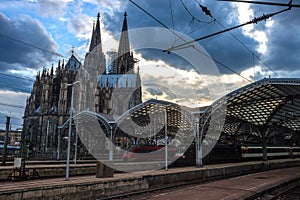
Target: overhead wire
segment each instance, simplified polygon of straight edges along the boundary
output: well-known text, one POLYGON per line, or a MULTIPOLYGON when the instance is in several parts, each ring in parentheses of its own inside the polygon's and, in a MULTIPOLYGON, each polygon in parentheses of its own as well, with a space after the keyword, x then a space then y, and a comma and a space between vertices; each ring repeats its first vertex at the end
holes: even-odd
MULTIPOLYGON (((256 54, 245 44, 236 36, 230 31, 228 31, 230 35, 234 38, 251 53, 252 53, 253 58, 254 56, 270 70, 278 77, 280 76, 275 72, 275 70, 265 62, 256 54)), ((221 22, 212 16, 210 12, 206 7, 202 6, 198 0, 195 0, 206 14, 215 19, 215 20, 224 30, 227 29, 221 22), (204 11, 203 9, 204 7, 204 11)), ((292 3, 289 3, 289 8, 287 9, 291 9, 290 4, 292 3)), ((253 62, 254 64, 254 61, 253 62)))
MULTIPOLYGON (((278 73, 275 73, 277 72, 273 69, 266 63, 256 54, 245 44, 236 36, 230 31, 227 32, 233 37, 245 48, 251 53, 258 59, 270 70, 278 77, 279 77, 278 73)), ((220 20, 216 20, 216 21, 224 30, 227 29, 223 24, 218 21, 220 20)))
MULTIPOLYGON (((172 0, 169 0, 169 5, 171 16, 172 29, 175 30, 174 17, 172 4, 172 0)), ((172 45, 174 45, 176 41, 176 37, 174 34, 174 41, 172 45)))
POLYGON ((27 81, 34 82, 34 80, 30 78, 22 77, 13 75, 7 74, 0 72, 0 75, 9 77, 13 78, 17 78, 18 79, 27 81))
POLYGON ((0 86, 12 89, 17 90, 19 90, 16 92, 20 91, 19 92, 29 93, 32 92, 28 89, 17 87, 15 87, 13 86, 0 83, 0 86))
POLYGON ((184 0, 180 0, 181 3, 188 14, 197 21, 201 23, 209 23, 209 22, 201 20, 193 15, 190 11, 186 5, 183 1, 184 0))
MULTIPOLYGON (((252 53, 253 58, 254 56, 270 70, 278 77, 279 77, 279 76, 274 69, 270 68, 272 67, 270 66, 266 63, 246 45, 236 36, 230 31, 228 31, 232 36, 233 37, 245 48, 251 53, 252 53)), ((202 9, 203 12, 206 12, 204 13, 214 19, 214 21, 215 21, 225 30, 227 29, 221 22, 211 15, 211 13, 205 6, 201 5, 199 1, 197 0, 195 0, 202 9)), ((290 10, 292 8, 290 7, 286 10, 290 10)), ((253 62, 254 64, 254 61, 253 62)))
POLYGON ((23 109, 26 107, 23 106, 11 104, 4 103, 0 102, 0 106, 5 106, 19 108, 23 109))
POLYGON ((217 0, 219 1, 234 2, 240 2, 244 3, 259 4, 264 5, 279 6, 294 8, 300 8, 300 4, 294 4, 293 5, 292 0, 291 0, 287 3, 281 3, 273 2, 257 1, 252 1, 236 0, 217 0))
MULTIPOLYGON (((189 23, 188 23, 184 29, 183 34, 188 35, 189 35, 207 26, 213 22, 215 20, 213 19, 210 21, 206 21, 208 22, 199 19, 194 15, 192 13, 188 8, 186 4, 181 0, 181 3, 188 14, 190 15, 191 19, 189 23), (191 32, 186 33, 191 26, 196 19, 196 22, 203 24, 204 22, 204 25, 199 27, 195 29, 190 31, 191 32)), ((181 39, 184 36, 180 36, 182 37, 176 39, 174 42, 174 43, 181 39)))
POLYGON ((174 18, 172 4, 172 0, 169 0, 169 4, 171 16, 172 27, 174 31, 175 28, 174 27, 174 18))
POLYGON ((180 44, 174 47, 172 47, 168 49, 164 50, 164 52, 169 52, 177 49, 178 48, 184 47, 185 45, 189 45, 197 41, 198 41, 215 36, 225 32, 227 32, 231 30, 236 29, 249 24, 257 23, 261 21, 265 20, 273 16, 289 10, 291 9, 289 8, 273 13, 269 14, 265 14, 257 18, 256 17, 249 21, 245 23, 229 28, 225 30, 219 31, 205 36, 180 44))
POLYGON ((195 19, 194 16, 189 23, 185 28, 183 32, 183 34, 186 34, 186 32, 191 25, 195 19))
MULTIPOLYGON (((187 41, 183 38, 177 33, 173 30, 171 29, 157 18, 143 8, 132 0, 129 0, 130 2, 145 13, 157 22, 164 27, 183 41, 185 42, 187 41)), ((251 81, 234 70, 224 64, 218 60, 205 53, 198 49, 193 46, 193 47, 196 51, 209 58, 223 67, 236 74, 244 79, 249 82, 253 82, 251 81)))
POLYGON ((202 29, 207 26, 213 22, 215 22, 213 20, 208 23, 193 30, 185 34, 189 35, 201 29, 202 29))
POLYGON ((41 48, 37 46, 33 45, 29 43, 27 43, 22 41, 0 33, 0 36, 9 40, 13 41, 17 43, 23 44, 23 45, 31 47, 45 52, 48 53, 55 55, 59 57, 65 58, 66 57, 56 52, 50 51, 46 49, 41 48))
MULTIPOLYGON (((270 70, 278 77, 279 77, 279 76, 274 69, 270 68, 272 67, 270 66, 266 63, 246 45, 236 36, 230 31, 228 31, 232 36, 233 37, 245 48, 251 53, 252 53, 253 58, 254 56, 270 70)), ((202 9, 203 12, 207 15, 214 19, 214 21, 215 21, 225 30, 227 29, 221 22, 211 15, 210 9, 209 11, 208 8, 200 4, 201 3, 197 0, 195 0, 202 9)), ((290 9, 291 9, 291 7, 287 8, 290 9)), ((254 64, 254 61, 253 62, 254 64)))
POLYGON ((199 29, 199 27, 189 33, 188 32, 187 35, 188 35, 196 31, 201 29, 202 28, 203 28, 214 21, 214 19, 213 19, 210 21, 205 21, 201 20, 194 15, 192 13, 187 6, 183 1, 184 0, 180 0, 181 2, 181 3, 186 11, 190 16, 192 18, 188 24, 185 28, 183 34, 186 34, 186 33, 186 32, 193 22, 196 21, 200 23, 204 23, 205 25, 200 27, 199 29))
MULTIPOLYGON (((21 124, 11 123, 10 121, 10 125, 17 126, 21 126, 21 124)), ((6 124, 6 122, 0 122, 0 124, 6 124)), ((0 130, 1 130, 1 129, 0 128, 0 130)), ((10 130, 11 130, 11 129, 10 128, 10 130)))

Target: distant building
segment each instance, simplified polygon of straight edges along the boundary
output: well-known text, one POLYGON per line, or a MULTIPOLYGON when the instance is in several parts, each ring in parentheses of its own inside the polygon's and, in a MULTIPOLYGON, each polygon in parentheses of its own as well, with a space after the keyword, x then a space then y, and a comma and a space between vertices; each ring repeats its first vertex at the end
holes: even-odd
MULTIPOLYGON (((20 143, 21 139, 21 135, 22 131, 14 130, 10 130, 8 133, 8 145, 14 146, 18 146, 20 143)), ((6 132, 5 130, 0 130, 0 141, 3 141, 4 144, 6 132)))
POLYGON ((62 139, 67 135, 67 130, 60 130, 59 127, 63 125, 69 118, 69 114, 71 102, 72 88, 67 86, 80 78, 80 96, 75 98, 76 103, 82 108, 86 108, 92 111, 109 115, 121 114, 130 108, 142 102, 141 82, 138 70, 134 72, 135 61, 129 45, 127 18, 127 14, 125 12, 118 52, 109 52, 109 65, 111 70, 107 75, 106 70, 106 60, 102 48, 100 25, 100 14, 98 14, 96 23, 93 27, 90 45, 83 64, 75 57, 73 53, 65 65, 63 60, 58 62, 55 70, 53 65, 50 70, 43 69, 42 73, 37 74, 31 94, 27 99, 24 117, 23 127, 24 139, 30 146, 32 151, 32 155, 36 157, 55 158, 61 151, 66 149, 66 140, 62 139), (128 104, 122 103, 129 96, 128 104))
POLYGON ((116 50, 112 50, 107 52, 108 57, 107 62, 107 68, 108 74, 115 74, 117 73, 118 61, 117 51, 116 50))

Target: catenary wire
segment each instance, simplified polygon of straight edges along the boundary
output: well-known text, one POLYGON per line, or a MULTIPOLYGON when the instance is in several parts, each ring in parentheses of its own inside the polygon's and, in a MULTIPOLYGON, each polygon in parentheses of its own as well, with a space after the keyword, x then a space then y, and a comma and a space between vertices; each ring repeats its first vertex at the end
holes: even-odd
POLYGON ((5 76, 12 78, 16 78, 22 80, 33 82, 35 81, 33 79, 21 77, 13 75, 7 74, 0 72, 0 75, 5 76))
POLYGON ((26 46, 28 46, 33 48, 38 49, 45 52, 61 57, 65 58, 66 57, 56 52, 50 51, 46 49, 41 48, 37 46, 27 43, 22 41, 0 33, 0 36, 9 40, 22 44, 26 46))
MULTIPOLYGON (((274 70, 257 55, 248 47, 236 36, 230 31, 228 31, 232 36, 233 37, 252 54, 253 60, 254 58, 254 56, 270 70, 278 77, 280 76, 274 71, 276 70, 274 70)), ((203 12, 206 12, 204 13, 214 19, 214 21, 216 21, 224 30, 227 29, 221 22, 211 15, 211 14, 210 10, 206 9, 208 8, 200 4, 201 3, 197 0, 194 1, 201 7, 203 12)), ((288 8, 291 9, 291 8, 292 7, 288 8)), ((254 64, 254 61, 253 62, 254 64)))
MULTIPOLYGON (((174 34, 179 38, 184 41, 185 41, 183 37, 182 39, 181 36, 174 31, 172 30, 162 22, 158 19, 155 17, 150 13, 143 8, 132 0, 129 0, 129 1, 153 19, 168 30, 174 34)), ((253 82, 252 81, 243 76, 234 70, 224 64, 218 60, 203 52, 196 48, 194 48, 195 50, 203 55, 208 57, 226 69, 236 74, 245 80, 249 82, 253 82)))
POLYGON ((19 108, 23 109, 26 107, 23 106, 11 104, 4 103, 0 102, 0 106, 5 106, 19 108))

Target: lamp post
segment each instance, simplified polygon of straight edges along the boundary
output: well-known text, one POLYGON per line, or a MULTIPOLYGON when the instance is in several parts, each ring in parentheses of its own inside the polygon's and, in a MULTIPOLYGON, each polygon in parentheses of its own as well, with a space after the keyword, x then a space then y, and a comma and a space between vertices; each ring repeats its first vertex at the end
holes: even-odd
POLYGON ((168 168, 168 137, 167 132, 168 134, 167 125, 167 108, 165 108, 165 113, 164 111, 165 117, 164 115, 165 130, 165 169, 167 172, 168 168))
POLYGON ((74 85, 81 82, 77 81, 71 84, 67 84, 67 86, 71 86, 72 87, 71 100, 70 110, 69 125, 68 139, 67 154, 67 158, 66 171, 66 175, 65 180, 67 181, 69 180, 69 176, 70 160, 70 156, 71 140, 72 125, 73 109, 73 103, 74 89, 74 85))
POLYGON ((202 153, 202 143, 203 131, 202 128, 200 133, 199 126, 199 121, 200 121, 198 117, 196 120, 196 165, 197 167, 201 167, 203 166, 202 153))
MULTIPOLYGON (((74 165, 78 164, 77 163, 77 153, 78 141, 78 137, 77 130, 76 130, 75 139, 75 145, 73 146, 75 146, 74 161, 74 165)), ((76 128, 78 127, 78 122, 77 120, 77 124, 76 128)))
POLYGON ((45 153, 47 154, 48 153, 48 149, 49 137, 49 130, 50 122, 49 117, 47 121, 46 136, 46 140, 45 144, 46 142, 45 153))
POLYGON ((109 153, 109 161, 113 161, 113 127, 114 126, 110 125, 110 138, 109 153))

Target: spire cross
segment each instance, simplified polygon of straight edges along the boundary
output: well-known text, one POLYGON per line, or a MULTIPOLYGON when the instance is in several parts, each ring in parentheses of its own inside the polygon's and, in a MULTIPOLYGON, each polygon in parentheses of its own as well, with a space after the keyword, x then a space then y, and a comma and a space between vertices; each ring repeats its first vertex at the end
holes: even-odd
POLYGON ((72 45, 71 50, 72 55, 74 55, 74 45, 73 47, 72 45))

